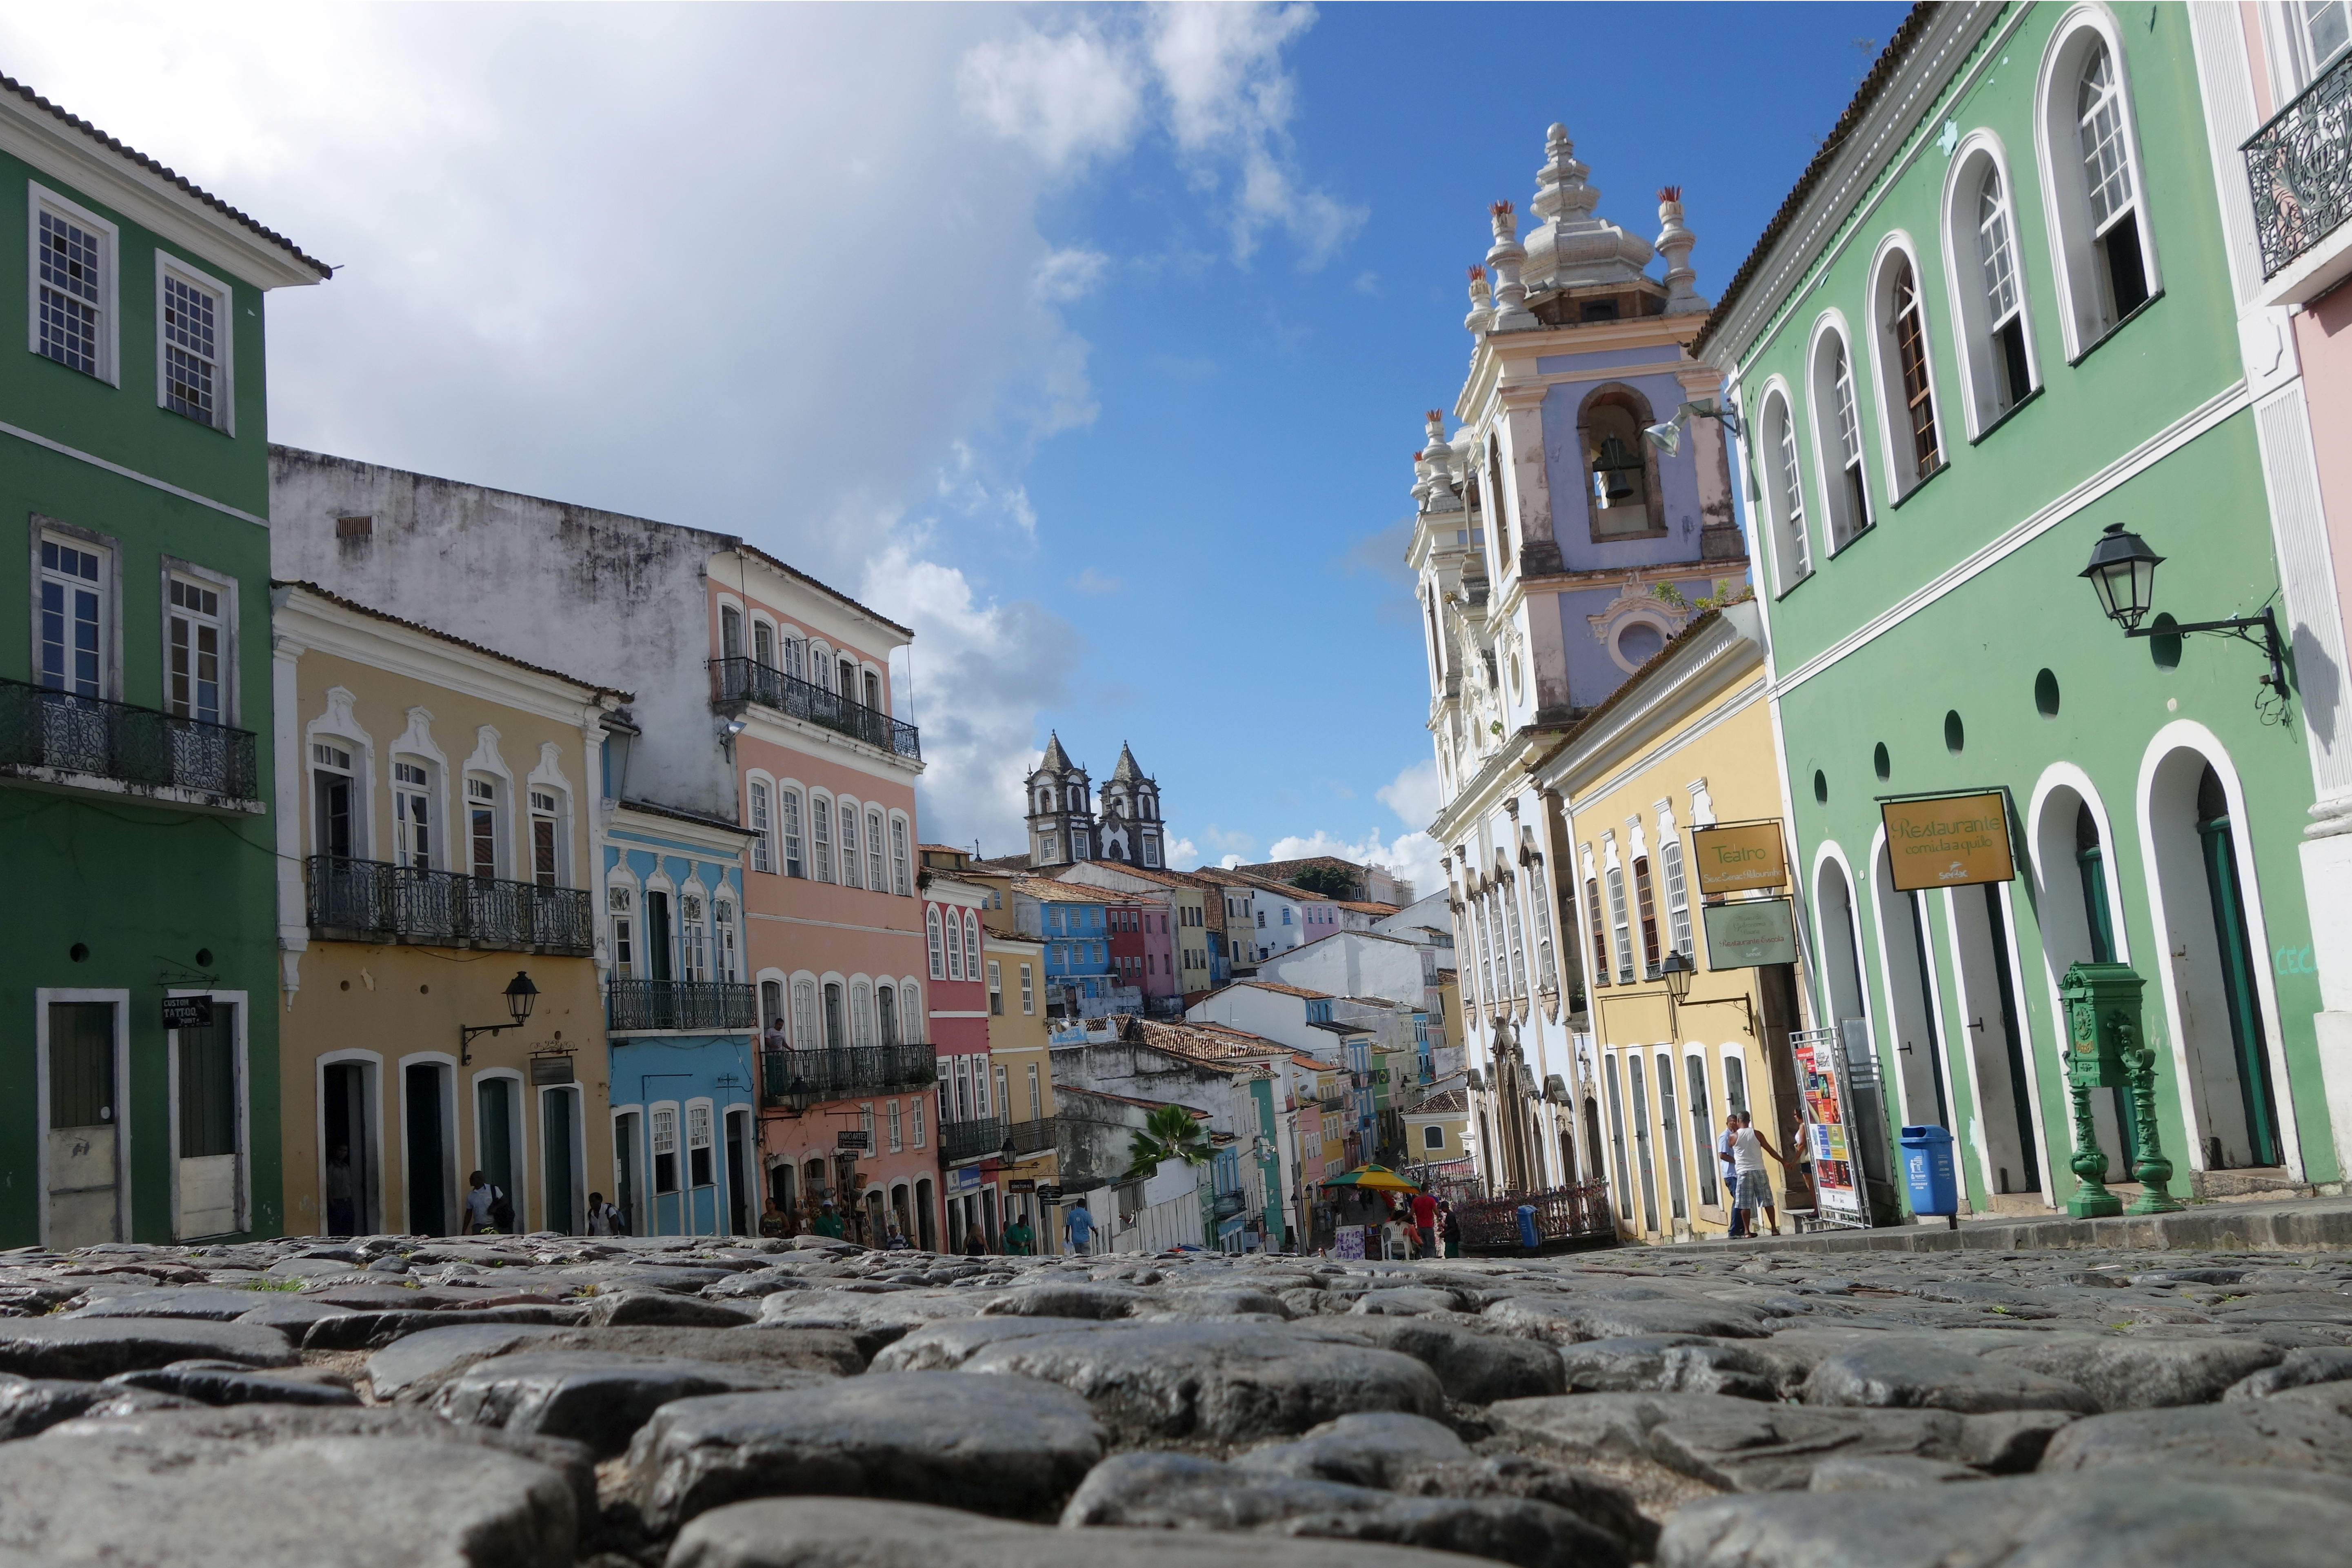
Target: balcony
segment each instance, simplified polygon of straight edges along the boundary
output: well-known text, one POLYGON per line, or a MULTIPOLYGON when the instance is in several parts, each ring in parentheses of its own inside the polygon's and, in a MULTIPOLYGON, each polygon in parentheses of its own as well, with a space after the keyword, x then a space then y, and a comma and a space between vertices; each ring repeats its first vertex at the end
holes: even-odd
MULTIPOLYGON (((911 1043, 892 1046, 762 1052, 762 1103, 773 1108, 788 1105, 796 1092, 806 1095, 811 1104, 928 1086, 938 1079, 933 1047, 928 1043, 911 1043)), ((745 993, 745 1020, 751 1020, 749 987, 738 987, 745 993)))
POLYGON ((370 860, 317 856, 306 859, 307 922, 317 936, 339 940, 536 951, 572 956, 589 956, 593 945, 593 913, 588 891, 396 866, 370 860))
POLYGON ((813 723, 865 742, 888 753, 915 762, 921 761, 919 729, 845 695, 740 656, 710 660, 714 679, 714 705, 725 707, 749 702, 780 711, 788 717, 813 723))
POLYGON ((747 1032, 756 1026, 756 1005, 753 986, 743 983, 616 979, 610 981, 607 994, 608 1029, 613 1032, 747 1032))
POLYGON ((1049 1117, 1030 1121, 1008 1122, 998 1119, 979 1119, 944 1124, 940 1130, 940 1155, 943 1164, 952 1164, 979 1157, 1003 1156, 1008 1142, 1016 1159, 1056 1148, 1056 1119, 1049 1117))
POLYGON ((208 805, 257 814, 265 808, 258 797, 256 737, 252 732, 124 704, 0 679, 0 774, 163 798, 178 804, 208 805))
POLYGON ((2352 53, 2340 58, 2242 144, 2265 282, 2261 300, 2265 305, 2309 301, 2352 272, 2352 236, 2339 236, 2335 245, 2325 244, 2352 215, 2352 53))

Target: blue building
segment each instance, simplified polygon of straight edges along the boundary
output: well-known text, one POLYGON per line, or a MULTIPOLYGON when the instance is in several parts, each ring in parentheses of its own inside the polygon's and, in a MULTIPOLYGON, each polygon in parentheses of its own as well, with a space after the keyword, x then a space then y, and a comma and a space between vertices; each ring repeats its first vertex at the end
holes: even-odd
POLYGON ((1112 1009, 1115 991, 1120 989, 1112 963, 1103 889, 1034 879, 1015 879, 1012 889, 1014 921, 1021 933, 1045 942, 1044 975, 1047 1017, 1100 1016, 1112 1009))
POLYGON ((743 1235, 756 1233, 761 1206, 755 1003, 743 956, 741 860, 751 834, 729 823, 643 802, 618 804, 605 829, 604 874, 610 1097, 615 1165, 614 1196, 636 1235, 743 1235))

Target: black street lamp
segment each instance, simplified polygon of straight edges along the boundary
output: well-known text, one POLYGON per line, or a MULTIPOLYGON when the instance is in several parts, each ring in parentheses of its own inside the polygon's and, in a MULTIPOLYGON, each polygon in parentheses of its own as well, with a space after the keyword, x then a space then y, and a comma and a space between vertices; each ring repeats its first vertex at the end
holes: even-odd
POLYGON ((520 971, 503 992, 511 1020, 509 1024, 488 1026, 461 1026, 461 1065, 470 1065, 470 1045, 473 1038, 483 1034, 495 1034, 520 1026, 531 1015, 539 991, 525 972, 520 971))
POLYGON ((2260 681, 2284 699, 2288 693, 2282 642, 2273 611, 2266 605, 2258 616, 2146 626, 2140 625, 2152 607, 2154 569, 2165 560, 2122 522, 2108 524, 2095 545, 2088 563, 2079 575, 2090 581, 2106 616, 2123 627, 2128 638, 2212 632, 2231 636, 2261 649, 2269 660, 2272 671, 2260 681))

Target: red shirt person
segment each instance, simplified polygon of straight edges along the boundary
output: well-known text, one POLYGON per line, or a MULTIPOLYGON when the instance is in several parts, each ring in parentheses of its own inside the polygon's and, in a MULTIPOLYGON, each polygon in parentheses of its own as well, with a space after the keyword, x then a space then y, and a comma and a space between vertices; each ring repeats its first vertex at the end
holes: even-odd
POLYGON ((1435 1198, 1426 1191, 1415 1195, 1411 1202, 1411 1209, 1417 1234, 1416 1240, 1419 1256, 1425 1258, 1434 1255, 1436 1239, 1435 1235, 1437 1206, 1435 1198))

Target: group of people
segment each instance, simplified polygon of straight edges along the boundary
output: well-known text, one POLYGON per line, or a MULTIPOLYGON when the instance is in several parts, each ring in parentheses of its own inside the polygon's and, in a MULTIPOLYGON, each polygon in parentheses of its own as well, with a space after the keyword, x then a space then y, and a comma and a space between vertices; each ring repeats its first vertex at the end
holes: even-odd
POLYGON ((1402 1231, 1407 1258, 1423 1261, 1442 1256, 1455 1258, 1461 1257, 1462 1228, 1449 1201, 1438 1199, 1425 1190, 1409 1194, 1393 1194, 1389 1198, 1390 1226, 1402 1231))
MULTIPOLYGON (((1746 1111, 1727 1112, 1716 1149, 1724 1184, 1731 1197, 1730 1239, 1751 1238, 1758 1235, 1755 1215, 1760 1210, 1772 1236, 1781 1235, 1773 1195, 1764 1162, 1768 1157, 1787 1170, 1790 1164, 1754 1126, 1752 1114, 1746 1111)), ((1801 1167, 1808 1161, 1801 1117, 1792 1130, 1792 1148, 1801 1167)))

